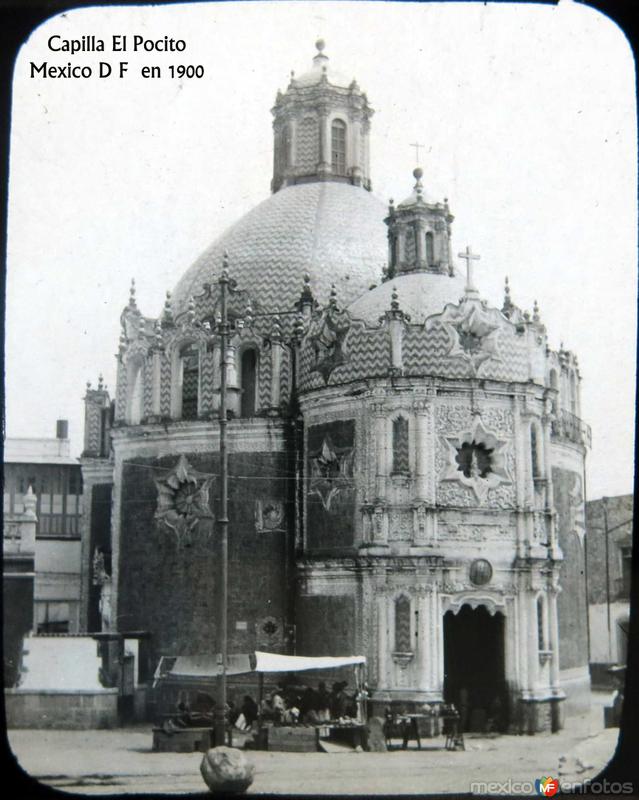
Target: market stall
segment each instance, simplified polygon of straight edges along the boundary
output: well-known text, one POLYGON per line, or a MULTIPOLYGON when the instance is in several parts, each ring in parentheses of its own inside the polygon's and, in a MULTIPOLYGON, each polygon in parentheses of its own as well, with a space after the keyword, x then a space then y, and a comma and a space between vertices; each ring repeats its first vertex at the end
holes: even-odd
MULTIPOLYGON (((246 746, 273 750, 312 751, 331 749, 323 743, 331 741, 337 746, 352 747, 365 746, 365 656, 321 657, 293 656, 257 651, 251 654, 229 656, 226 672, 227 676, 244 676, 253 673, 258 677, 257 702, 245 695, 241 708, 229 708, 229 738, 246 740, 246 746), (312 685, 307 673, 314 672, 322 677, 345 668, 352 669, 354 674, 354 692, 346 694, 347 681, 335 681, 330 694, 321 680, 317 690, 312 685), (265 697, 265 679, 267 675, 285 675, 282 685, 271 685, 265 697), (241 737, 238 732, 252 735, 241 737), (254 706, 256 715, 249 713, 254 706)), ((188 708, 184 700, 186 689, 182 689, 174 711, 160 720, 154 731, 154 749, 205 748, 210 739, 208 732, 212 724, 214 701, 213 694, 200 690, 197 695, 210 698, 208 706, 202 701, 197 709, 188 708)), ((221 660, 216 655, 161 658, 156 670, 154 685, 160 692, 164 686, 201 687, 213 682, 221 674, 221 660)))

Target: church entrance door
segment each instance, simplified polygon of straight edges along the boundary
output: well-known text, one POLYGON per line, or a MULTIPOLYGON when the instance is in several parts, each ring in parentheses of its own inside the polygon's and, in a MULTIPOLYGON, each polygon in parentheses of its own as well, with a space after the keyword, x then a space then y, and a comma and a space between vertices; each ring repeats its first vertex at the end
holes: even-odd
POLYGON ((456 614, 449 610, 444 616, 444 696, 446 703, 453 703, 460 714, 463 731, 506 731, 508 722, 508 698, 505 677, 504 618, 500 612, 492 616, 484 606, 473 609, 465 605, 456 614))

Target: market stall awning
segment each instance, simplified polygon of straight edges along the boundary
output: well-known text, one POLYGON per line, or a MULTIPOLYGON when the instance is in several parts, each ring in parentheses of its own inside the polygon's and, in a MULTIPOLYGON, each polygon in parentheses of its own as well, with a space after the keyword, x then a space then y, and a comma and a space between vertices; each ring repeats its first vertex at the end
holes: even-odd
MULTIPOLYGON (((196 681, 219 676, 221 672, 221 656, 213 654, 205 655, 182 656, 176 657, 161 657, 154 676, 156 684, 159 679, 189 680, 196 681)), ((232 654, 227 657, 227 666, 226 675, 246 674, 252 671, 250 654, 232 654)))
POLYGON ((321 669, 328 669, 363 664, 367 661, 364 656, 327 657, 315 657, 293 656, 257 651, 255 651, 255 671, 264 673, 283 672, 294 672, 321 669))

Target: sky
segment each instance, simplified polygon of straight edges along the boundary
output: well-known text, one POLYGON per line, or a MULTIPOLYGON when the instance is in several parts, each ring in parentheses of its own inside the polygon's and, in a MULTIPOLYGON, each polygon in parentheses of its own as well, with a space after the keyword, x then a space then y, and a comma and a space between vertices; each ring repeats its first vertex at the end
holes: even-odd
POLYGON ((482 257, 475 265, 475 283, 486 298, 501 306, 504 277, 509 275, 513 301, 529 310, 537 299, 553 348, 562 344, 578 354, 582 378, 582 416, 593 428, 593 447, 587 458, 589 499, 633 491, 636 318, 636 118, 633 56, 628 42, 613 22, 595 10, 564 0, 557 6, 461 3, 261 2, 77 9, 52 18, 34 31, 21 50, 15 66, 11 128, 6 317, 6 436, 55 436, 55 419, 69 418, 73 455, 82 451, 84 390, 101 373, 114 390, 120 313, 127 302, 131 277, 136 279, 138 305, 144 315, 159 315, 165 296, 200 253, 231 224, 269 195, 272 160, 271 110, 277 89, 285 90, 291 70, 301 73, 310 68, 317 37, 324 37, 332 67, 357 79, 375 110, 370 140, 373 192, 385 201, 407 197, 414 183, 415 141, 420 143, 425 190, 436 197, 447 197, 453 214, 453 247, 456 254, 469 243, 482 257), (102 79, 31 77, 30 63, 51 65, 112 65, 112 76, 102 79), (52 52, 47 45, 52 35, 67 39, 94 36, 105 40, 106 52, 52 52), (134 37, 184 39, 184 52, 131 51, 134 37), (202 78, 170 77, 169 65, 202 65, 202 78), (112 36, 127 35, 127 53, 111 52, 112 36), (161 78, 143 78, 143 66, 160 66, 161 78), (127 61, 128 73, 117 78, 119 61, 127 61))

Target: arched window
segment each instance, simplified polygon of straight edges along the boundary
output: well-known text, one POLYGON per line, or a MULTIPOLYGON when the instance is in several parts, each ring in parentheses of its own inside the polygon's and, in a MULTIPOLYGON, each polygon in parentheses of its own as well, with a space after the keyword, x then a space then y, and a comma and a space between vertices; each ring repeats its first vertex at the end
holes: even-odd
POLYGON ((346 176, 346 124, 341 120, 334 120, 331 127, 331 161, 333 174, 341 176, 346 176))
POLYGON ((144 363, 136 360, 129 363, 129 372, 127 384, 128 394, 128 402, 126 412, 126 420, 129 425, 136 425, 140 423, 144 415, 144 363))
POLYGON ((532 423, 530 431, 530 444, 531 454, 532 474, 533 478, 539 477, 541 476, 540 465, 540 461, 538 447, 537 425, 533 424, 532 423))
POLYGON ((546 649, 545 620, 545 605, 541 594, 537 599, 537 622, 538 644, 538 650, 542 651, 546 649))
POLYGON ((182 347, 180 351, 181 415, 182 419, 187 420, 197 419, 198 413, 199 383, 199 351, 195 344, 191 343, 182 347))
POLYGON ((282 128, 280 133, 278 158, 279 162, 279 168, 283 170, 288 166, 289 156, 289 129, 286 123, 282 128))
POLYGON ((577 392, 576 379, 574 371, 570 371, 570 410, 572 414, 577 415, 577 392))
POLYGON ((257 402, 257 351, 253 348, 249 348, 244 350, 241 357, 240 383, 242 392, 240 413, 242 417, 251 417, 255 416, 257 402))
POLYGON ((428 266, 434 266, 434 238, 432 232, 428 231, 425 238, 426 242, 426 260, 428 266))
POLYGON ((412 651, 410 624, 411 607, 410 600, 407 596, 402 595, 395 600, 395 651, 401 653, 407 653, 412 651))
POLYGON ((392 436, 392 447, 393 461, 392 470, 393 474, 409 474, 409 436, 408 421, 404 416, 400 416, 393 419, 392 436))

